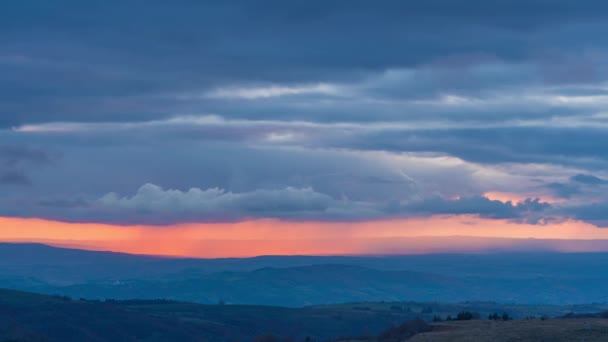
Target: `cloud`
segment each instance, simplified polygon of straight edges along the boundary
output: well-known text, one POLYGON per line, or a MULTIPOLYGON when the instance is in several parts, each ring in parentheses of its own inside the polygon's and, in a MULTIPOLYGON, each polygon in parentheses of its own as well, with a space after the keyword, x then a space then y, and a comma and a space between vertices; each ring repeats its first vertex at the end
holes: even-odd
POLYGON ((65 197, 54 196, 52 197, 43 198, 34 203, 38 206, 53 208, 60 208, 58 209, 85 207, 90 206, 91 202, 81 196, 69 197, 65 197))
POLYGON ((399 131, 370 132, 348 142, 357 148, 368 149, 380 149, 394 151, 431 152, 441 152, 474 162, 493 164, 498 163, 537 163, 561 165, 572 165, 592 169, 600 169, 606 166, 608 155, 605 150, 599 147, 608 142, 606 132, 604 128, 550 127, 511 127, 507 125, 502 127, 407 130, 399 131))
MULTIPOLYGON (((213 90, 205 94, 206 97, 223 99, 240 98, 250 100, 265 98, 311 94, 326 95, 333 95, 337 93, 337 89, 333 86, 329 84, 320 83, 315 85, 284 86, 277 85, 243 88, 221 88, 213 90)), ((184 96, 187 98, 190 96, 184 96)))
POLYGON ((402 211, 412 212, 418 214, 446 214, 455 215, 472 214, 487 218, 500 219, 508 219, 530 223, 537 223, 542 222, 550 218, 546 213, 552 206, 548 203, 542 202, 538 199, 534 199, 528 198, 521 202, 515 204, 509 201, 505 202, 489 199, 483 196, 475 196, 450 200, 437 197, 424 200, 413 204, 407 205, 399 209, 402 211))
POLYGON ((49 164, 58 157, 42 150, 19 145, 0 145, 0 184, 9 185, 31 185, 31 180, 24 169, 33 166, 37 166, 49 164))
POLYGON ((571 177, 572 181, 588 185, 597 185, 604 184, 608 183, 608 181, 593 175, 583 174, 577 174, 571 177))
POLYGON ((587 197, 596 200, 593 198, 604 198, 604 185, 608 184, 608 181, 593 175, 585 174, 576 174, 568 178, 568 180, 564 182, 553 182, 546 185, 546 187, 552 191, 555 195, 561 198, 569 199, 574 197, 578 197, 579 201, 583 198, 587 197))
POLYGON ((487 218, 512 220, 535 224, 548 221, 550 204, 542 202, 538 199, 527 199, 517 204, 492 200, 481 196, 453 199, 434 197, 401 203, 393 201, 356 201, 348 199, 337 199, 309 188, 256 189, 255 191, 235 193, 216 188, 204 189, 194 188, 184 191, 163 188, 153 184, 144 184, 131 196, 121 196, 115 193, 108 193, 91 204, 91 210, 97 211, 96 216, 106 216, 106 220, 116 220, 121 222, 144 221, 150 223, 169 223, 189 221, 213 221, 236 220, 255 217, 260 218, 285 218, 303 220, 356 220, 379 219, 383 217, 401 217, 445 215, 476 215, 487 218))
POLYGON ((159 0, 147 1, 145 13, 140 0, 126 0, 108 7, 70 0, 55 1, 51 7, 29 0, 0 3, 0 75, 0 183, 28 187, 3 186, 0 206, 3 214, 78 220, 117 220, 165 222, 235 218, 248 216, 329 219, 365 219, 399 215, 472 214, 538 223, 547 216, 599 217, 608 164, 608 113, 608 45, 600 33, 608 31, 608 5, 601 1, 579 2, 564 0, 465 1, 433 0, 424 2, 384 1, 380 4, 356 0, 346 4, 316 0, 296 3, 271 0, 256 4, 242 0, 224 2, 188 1, 178 7, 159 0), (480 195, 493 192, 513 192, 524 198, 554 194, 561 198, 549 208, 541 202, 497 203, 480 195), (61 163, 52 163, 59 157, 47 151, 61 152, 61 163), (122 194, 104 196, 119 189, 122 194))
MULTIPOLYGON (((434 0, 424 4, 389 1, 373 5, 364 1, 331 4, 318 0, 295 3, 269 1, 254 6, 242 0, 225 3, 187 1, 181 6, 173 6, 157 0, 147 2, 144 14, 139 0, 126 0, 115 6, 98 6, 94 4, 76 4, 71 0, 61 0, 32 17, 32 11, 41 4, 28 0, 20 4, 0 4, 3 48, 0 58, 0 71, 5 82, 0 83, 0 125, 7 127, 46 121, 132 121, 164 118, 176 112, 194 108, 195 104, 176 101, 176 95, 219 92, 220 97, 273 98, 296 93, 326 91, 317 85, 354 82, 392 70, 406 70, 404 79, 391 84, 390 76, 371 92, 411 99, 417 88, 428 94, 452 93, 459 96, 465 91, 493 88, 498 84, 515 86, 526 85, 591 83, 606 80, 604 52, 607 44, 598 33, 606 29, 605 3, 598 1, 580 3, 564 0, 548 3, 542 0, 501 2, 491 6, 477 0, 456 6, 449 0, 434 0)), ((211 99, 203 99, 203 106, 216 106, 211 99)))
POLYGON ((192 188, 184 192, 172 189, 165 190, 158 186, 149 183, 140 187, 136 194, 131 197, 120 197, 113 192, 104 196, 98 201, 105 206, 112 206, 136 210, 156 212, 173 211, 191 211, 212 212, 216 210, 222 211, 228 209, 259 211, 316 211, 326 209, 331 200, 328 196, 320 194, 309 188, 300 189, 292 188, 287 188, 279 190, 260 190, 248 193, 237 194, 216 188, 202 190, 198 188, 192 188))
POLYGON ((303 217, 351 218, 350 216, 365 216, 370 210, 360 203, 338 201, 327 195, 319 193, 310 188, 259 189, 249 192, 235 193, 216 188, 203 190, 199 188, 192 188, 186 191, 171 189, 166 190, 154 184, 144 184, 132 197, 121 197, 115 193, 106 194, 97 201, 98 205, 105 209, 124 211, 128 214, 132 213, 155 216, 165 219, 172 216, 181 215, 192 218, 205 219, 232 219, 246 217, 303 217))
POLYGON ((389 122, 379 121, 366 123, 360 122, 328 122, 277 120, 231 119, 216 115, 184 115, 161 120, 138 122, 121 122, 83 123, 73 122, 30 124, 13 128, 13 132, 27 134, 41 134, 62 136, 77 135, 107 139, 110 135, 117 139, 154 139, 160 137, 173 140, 211 140, 237 143, 246 142, 321 148, 343 148, 355 150, 382 150, 396 152, 432 152, 455 156, 468 161, 480 163, 539 163, 575 166, 594 169, 607 167, 608 154, 599 147, 606 139, 608 127, 570 127, 563 125, 541 127, 538 121, 500 124, 456 121, 407 121, 389 122))
POLYGON ((552 190, 555 195, 561 198, 570 198, 575 195, 581 194, 581 189, 579 184, 571 183, 558 183, 556 182, 554 183, 547 184, 547 187, 552 190))
POLYGON ((608 201, 604 200, 603 201, 594 203, 577 203, 561 208, 561 214, 567 216, 572 217, 579 220, 591 223, 600 227, 608 227, 608 201))
POLYGON ((31 181, 23 171, 19 170, 8 170, 0 174, 0 184, 23 185, 30 185, 31 181))
POLYGON ((42 150, 20 145, 0 145, 0 162, 7 166, 13 166, 20 165, 24 163, 28 163, 45 164, 50 162, 56 158, 56 157, 49 153, 42 150))

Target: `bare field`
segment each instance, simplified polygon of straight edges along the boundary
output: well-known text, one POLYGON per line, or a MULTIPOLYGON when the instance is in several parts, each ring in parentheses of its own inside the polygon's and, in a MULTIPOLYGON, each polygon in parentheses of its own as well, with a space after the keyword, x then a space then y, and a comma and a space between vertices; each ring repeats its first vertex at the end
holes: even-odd
POLYGON ((604 342, 608 341, 608 319, 593 319, 565 319, 494 321, 483 321, 477 320, 439 323, 433 324, 433 331, 419 334, 408 340, 415 342, 439 342, 448 341, 452 342, 469 341, 551 341, 562 341, 566 342, 582 341, 589 342, 593 341, 604 342))

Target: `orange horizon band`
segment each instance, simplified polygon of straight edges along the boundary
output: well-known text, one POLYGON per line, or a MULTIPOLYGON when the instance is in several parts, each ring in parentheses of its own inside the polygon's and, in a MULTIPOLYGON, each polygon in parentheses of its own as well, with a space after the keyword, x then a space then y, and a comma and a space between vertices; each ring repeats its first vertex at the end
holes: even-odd
POLYGON ((262 219, 228 223, 187 223, 162 226, 142 225, 118 225, 95 223, 71 223, 41 219, 0 217, 0 242, 39 242, 59 246, 140 254, 192 257, 244 257, 260 255, 358 255, 381 254, 406 254, 500 250, 516 250, 529 246, 559 251, 608 251, 608 229, 599 228, 584 222, 572 220, 542 225, 535 225, 495 219, 488 219, 470 215, 445 216, 354 222, 287 221, 274 219, 262 219))

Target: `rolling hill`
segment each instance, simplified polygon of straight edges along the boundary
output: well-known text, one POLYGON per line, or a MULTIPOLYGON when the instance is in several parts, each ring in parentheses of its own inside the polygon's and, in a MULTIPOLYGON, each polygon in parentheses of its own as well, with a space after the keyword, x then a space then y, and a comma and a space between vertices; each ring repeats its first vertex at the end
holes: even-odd
POLYGON ((206 305, 159 300, 101 301, 72 300, 66 297, 45 295, 0 289, 0 340, 29 341, 249 341, 258 336, 269 334, 292 338, 299 341, 309 337, 315 340, 323 340, 342 336, 365 335, 377 333, 395 324, 413 317, 414 313, 358 310, 348 310, 337 308, 288 308, 264 306, 222 305, 206 305))
POLYGON ((361 257, 267 256, 241 259, 180 259, 67 249, 34 244, 0 244, 0 283, 5 288, 94 299, 151 299, 162 298, 212 304, 222 301, 234 304, 278 305, 295 307, 309 305, 364 301, 430 301, 447 302, 470 301, 495 301, 503 303, 582 304, 594 302, 608 302, 608 275, 594 270, 608 268, 608 253, 561 254, 557 253, 497 254, 468 255, 462 254, 361 257))
POLYGON ((252 341, 257 337, 270 335, 280 337, 280 341, 327 341, 331 340, 358 341, 377 341, 364 336, 412 336, 414 341, 469 341, 473 338, 479 341, 494 341, 503 336, 518 336, 522 339, 541 336, 551 341, 568 340, 563 337, 585 336, 586 341, 604 341, 596 338, 608 336, 606 320, 600 320, 596 314, 580 314, 604 311, 608 307, 595 305, 569 307, 509 305, 486 302, 456 303, 422 303, 410 302, 348 303, 299 308, 251 305, 209 305, 163 300, 77 300, 62 296, 52 296, 4 289, 0 289, 0 341, 204 341, 217 342, 252 341), (574 319, 522 320, 503 322, 478 321, 427 323, 435 316, 455 315, 463 310, 479 312, 483 317, 492 312, 508 311, 511 316, 519 317, 555 315, 562 316, 567 312, 580 312, 564 316, 574 319), (574 335, 579 331, 585 335, 574 335))

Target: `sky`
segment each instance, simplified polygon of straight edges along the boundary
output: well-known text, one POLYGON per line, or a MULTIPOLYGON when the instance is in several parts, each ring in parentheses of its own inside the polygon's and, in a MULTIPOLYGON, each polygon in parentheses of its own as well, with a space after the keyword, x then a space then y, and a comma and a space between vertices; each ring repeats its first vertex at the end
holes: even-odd
POLYGON ((601 1, 546 0, 306 1, 21 0, 0 3, 0 240, 44 242, 57 245, 150 254, 209 257, 272 254, 383 254, 519 250, 608 251, 608 63, 608 3, 601 1))

